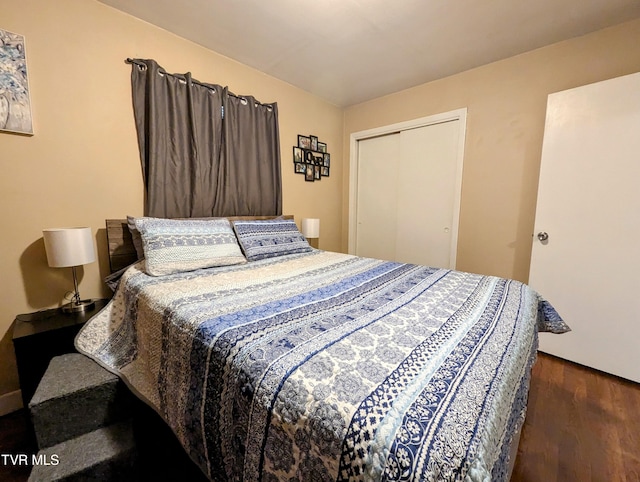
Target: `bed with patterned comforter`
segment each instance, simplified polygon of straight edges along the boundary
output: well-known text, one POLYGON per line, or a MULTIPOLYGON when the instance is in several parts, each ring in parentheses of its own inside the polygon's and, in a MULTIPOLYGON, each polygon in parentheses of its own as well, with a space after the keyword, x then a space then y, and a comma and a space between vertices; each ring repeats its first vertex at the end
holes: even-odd
POLYGON ((194 461, 213 480, 251 481, 432 480, 500 481, 506 479, 510 445, 525 416, 530 370, 536 355, 538 331, 563 332, 569 330, 551 307, 526 285, 512 280, 314 250, 308 253, 290 255, 237 265, 155 277, 146 275, 139 264, 127 270, 112 301, 84 327, 75 342, 78 349, 124 379, 130 388, 161 415, 194 461))

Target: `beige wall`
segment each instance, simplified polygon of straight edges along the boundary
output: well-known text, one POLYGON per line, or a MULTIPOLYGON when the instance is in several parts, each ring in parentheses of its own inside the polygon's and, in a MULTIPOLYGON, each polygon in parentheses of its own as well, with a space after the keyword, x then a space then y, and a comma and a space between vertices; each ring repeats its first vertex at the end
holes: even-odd
POLYGON ((124 63, 126 57, 153 58, 170 72, 191 72, 196 79, 229 86, 236 94, 250 94, 264 102, 278 102, 282 156, 284 212, 295 216, 298 221, 303 217, 318 217, 322 220, 320 248, 338 251, 341 239, 342 185, 341 166, 342 110, 296 88, 92 0, 0 0, 0 28, 25 35, 35 135, 31 137, 0 133, 0 208, 4 224, 0 266, 3 281, 0 294, 0 396, 19 388, 11 338, 14 315, 59 305, 71 283, 70 270, 48 268, 42 240, 42 228, 69 226, 90 226, 96 234, 100 261, 85 267, 80 289, 83 298, 107 295, 101 280, 107 269, 104 247, 104 219, 142 214, 142 185, 131 103, 130 66, 124 63), (332 157, 331 176, 315 183, 306 183, 303 176, 293 174, 292 147, 297 141, 297 134, 314 134, 327 144, 332 157))
POLYGON ((457 269, 501 276, 527 281, 529 269, 537 188, 547 97, 550 93, 634 72, 640 71, 640 21, 635 21, 560 43, 351 107, 345 110, 343 212, 342 247, 346 252, 348 239, 348 186, 349 142, 351 133, 466 107, 468 111, 457 261, 457 269))

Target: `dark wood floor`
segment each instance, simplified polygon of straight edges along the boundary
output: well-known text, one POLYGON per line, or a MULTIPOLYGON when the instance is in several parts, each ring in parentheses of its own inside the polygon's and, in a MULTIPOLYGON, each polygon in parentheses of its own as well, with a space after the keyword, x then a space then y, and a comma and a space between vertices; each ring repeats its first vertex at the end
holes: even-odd
MULTIPOLYGON (((640 482, 640 385, 617 378, 540 353, 534 367, 526 421, 523 429, 512 482, 640 482)), ((24 410, 0 418, 0 454, 32 453, 24 410)), ((29 467, 6 467, 0 458, 0 482, 22 482, 28 479, 29 467)))
POLYGON ((540 353, 533 370, 526 422, 523 429, 512 482, 640 482, 640 385, 547 355, 540 353))

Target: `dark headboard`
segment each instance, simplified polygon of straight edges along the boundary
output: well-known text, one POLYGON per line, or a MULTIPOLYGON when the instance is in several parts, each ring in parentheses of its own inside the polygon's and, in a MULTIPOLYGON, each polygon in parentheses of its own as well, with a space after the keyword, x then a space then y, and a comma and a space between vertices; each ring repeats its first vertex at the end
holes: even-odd
POLYGON ((107 219, 106 223, 107 241, 111 274, 133 263, 137 260, 137 256, 131 233, 128 227, 127 219, 107 219))
MULTIPOLYGON (((128 227, 127 219, 107 219, 106 223, 107 241, 111 274, 137 261, 137 254, 133 243, 133 239, 130 231, 128 227)), ((281 216, 241 216, 227 217, 230 221, 239 220, 262 220, 279 218, 286 219, 294 219, 294 215, 285 215, 281 216)), ((210 220, 215 218, 206 218, 210 220)))

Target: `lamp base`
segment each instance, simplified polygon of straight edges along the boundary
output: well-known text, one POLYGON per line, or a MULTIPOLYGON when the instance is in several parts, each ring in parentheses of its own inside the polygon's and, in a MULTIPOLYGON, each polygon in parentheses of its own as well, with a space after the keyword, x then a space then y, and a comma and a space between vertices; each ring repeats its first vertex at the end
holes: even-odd
POLYGON ((95 301, 90 299, 85 300, 80 300, 79 302, 73 301, 67 304, 62 306, 62 311, 65 313, 77 313, 84 312, 91 309, 95 307, 95 301))

